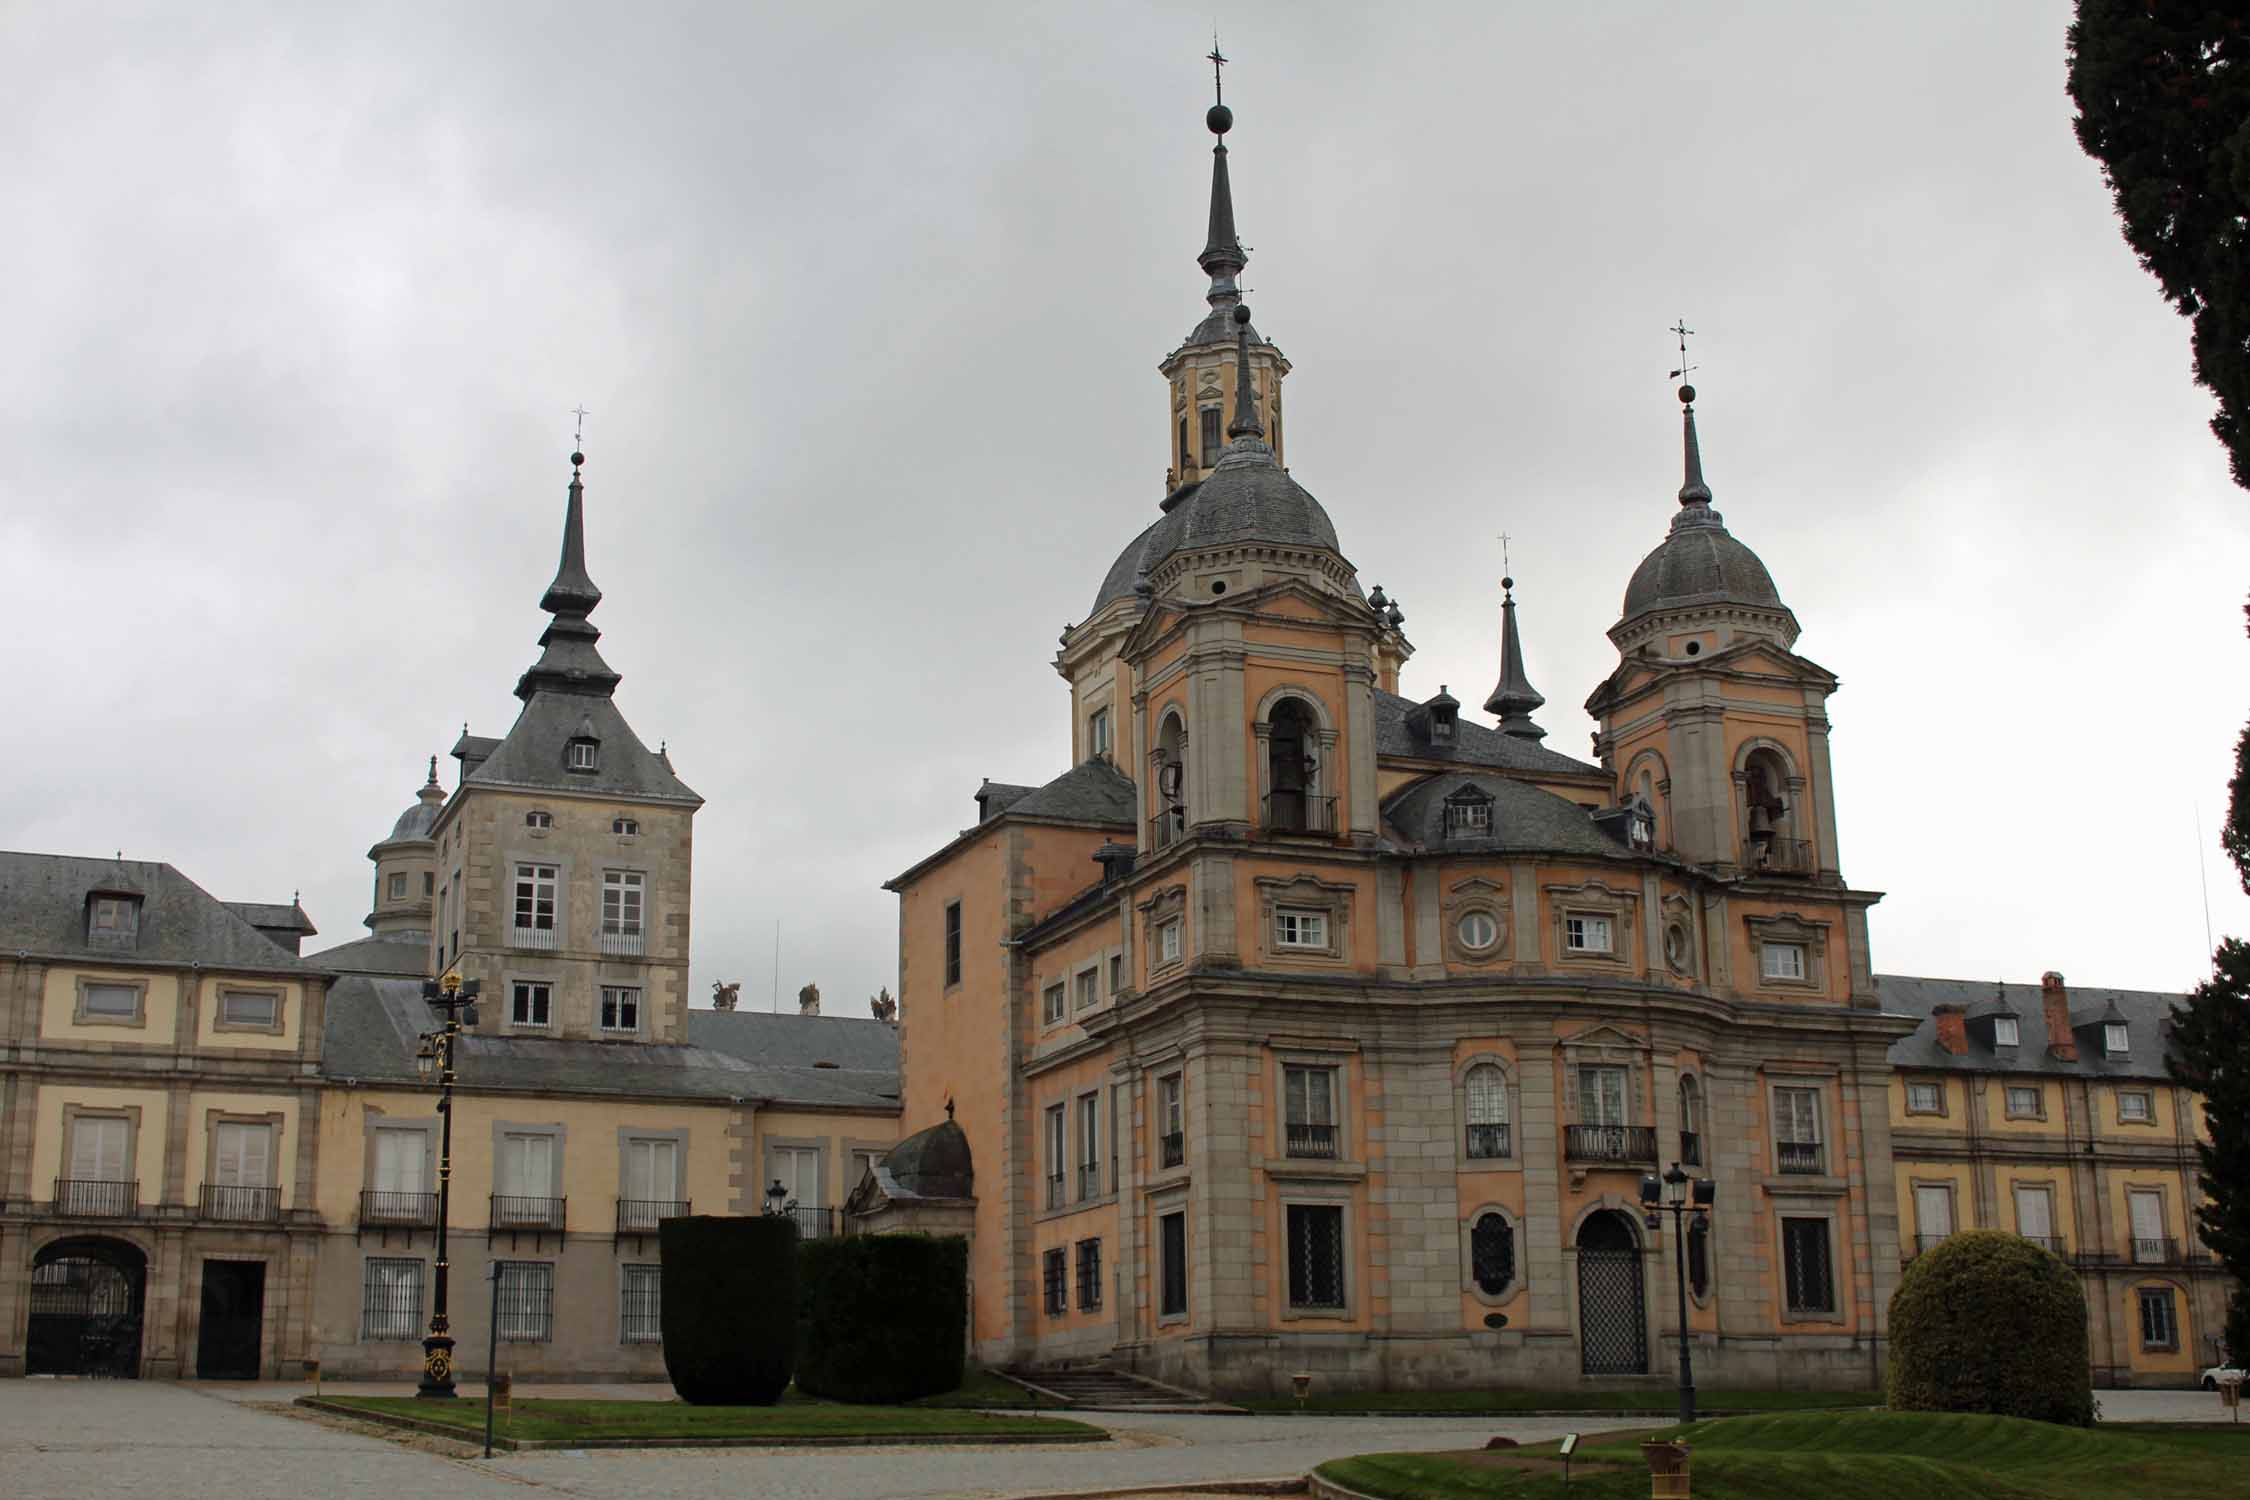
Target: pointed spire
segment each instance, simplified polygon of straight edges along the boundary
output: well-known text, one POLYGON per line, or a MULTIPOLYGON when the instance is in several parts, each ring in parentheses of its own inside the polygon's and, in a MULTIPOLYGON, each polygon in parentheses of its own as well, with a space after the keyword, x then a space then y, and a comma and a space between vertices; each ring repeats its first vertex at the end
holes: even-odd
POLYGON ((1682 506, 1709 505, 1713 496, 1703 477, 1693 403, 1696 393, 1692 385, 1683 384, 1677 392, 1683 405, 1685 481, 1677 496, 1682 506))
POLYGON ((1513 577, 1503 577, 1504 588, 1500 679, 1485 705, 1486 711, 1499 717, 1501 733, 1535 741, 1544 738, 1545 731, 1532 720, 1531 714, 1546 701, 1529 683, 1524 666, 1512 593, 1513 577))
POLYGON ((582 450, 569 455, 573 470, 569 487, 561 553, 557 574, 541 599, 541 607, 554 617, 539 639, 544 650, 541 659, 519 679, 515 694, 526 703, 541 689, 604 697, 611 695, 620 679, 604 662, 595 647, 601 632, 588 618, 603 596, 586 571, 583 511, 582 450))
POLYGON ((1249 354, 1249 328, 1251 312, 1247 305, 1238 303, 1232 313, 1237 343, 1237 373, 1234 415, 1227 432, 1231 441, 1245 437, 1263 441, 1264 435, 1254 400, 1252 370, 1249 354))
POLYGON ((1223 102, 1223 85, 1220 72, 1226 61, 1215 43, 1209 59, 1214 65, 1215 103, 1206 116, 1207 127, 1218 139, 1214 147, 1214 160, 1206 245, 1197 260, 1213 281, 1207 299, 1216 309, 1233 302, 1240 296, 1236 278, 1245 267, 1247 256, 1237 236, 1224 135, 1232 128, 1232 112, 1223 102))
POLYGON ((583 517, 583 487, 581 471, 585 459, 582 452, 575 451, 570 455, 573 471, 568 492, 564 533, 558 570, 541 601, 540 608, 554 614, 590 614, 603 596, 586 571, 583 517))

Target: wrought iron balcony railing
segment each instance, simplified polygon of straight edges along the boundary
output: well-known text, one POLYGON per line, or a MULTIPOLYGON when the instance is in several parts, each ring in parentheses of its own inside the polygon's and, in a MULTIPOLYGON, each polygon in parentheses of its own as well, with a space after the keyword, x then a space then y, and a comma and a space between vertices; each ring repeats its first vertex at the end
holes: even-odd
POLYGON ((433 1228, 437 1218, 438 1196, 434 1193, 375 1190, 363 1190, 360 1195, 359 1222, 362 1226, 388 1228, 433 1228))
POLYGON ((663 1200, 620 1198, 616 1200, 616 1229, 621 1234, 652 1234, 662 1219, 687 1216, 691 1211, 689 1199, 663 1200))
POLYGON ((201 1212, 205 1218, 235 1221, 270 1221, 279 1217, 278 1188, 269 1186, 237 1186, 206 1184, 201 1188, 201 1212))
POLYGON ((1184 1164, 1184 1132, 1173 1132, 1159 1137, 1159 1164, 1161 1168, 1175 1168, 1184 1164))
POLYGON ((1149 823, 1149 848, 1152 853, 1162 851, 1180 840, 1185 835, 1184 807, 1176 806, 1163 809, 1149 823))
POLYGON ((1300 791, 1277 791, 1266 794, 1263 800, 1263 826, 1270 833, 1330 835, 1336 832, 1336 797, 1311 795, 1300 791))
POLYGON ((1339 1129, 1336 1125, 1289 1122, 1285 1127, 1286 1155, 1295 1158, 1335 1159, 1339 1154, 1339 1129))
POLYGON ((1101 1195, 1101 1170, 1098 1164, 1081 1164, 1078 1169, 1077 1178, 1077 1188, 1079 1201, 1085 1201, 1101 1195))
POLYGON ((1470 1159, 1498 1159, 1508 1157, 1511 1153, 1510 1126, 1504 1122, 1467 1125, 1466 1154, 1470 1159))
POLYGON ((1692 1167, 1701 1166, 1703 1162, 1700 1133, 1683 1130, 1679 1133, 1679 1164, 1692 1167))
POLYGON ((490 1227, 495 1230, 514 1231, 563 1231, 566 1223, 566 1199, 512 1195, 490 1195, 490 1227))
POLYGON ((1777 1167, 1780 1173, 1818 1175, 1824 1170, 1824 1156, 1822 1144, 1818 1142, 1781 1141, 1776 1144, 1777 1167))
POLYGON ((1655 1128, 1651 1126, 1573 1124, 1565 1127, 1565 1154, 1568 1161, 1598 1164, 1654 1164, 1657 1157, 1655 1128))
POLYGON ((55 1212, 60 1215, 91 1217, 126 1217, 137 1212, 138 1182, 133 1180, 83 1179, 56 1179, 54 1200, 55 1212))
POLYGON ((841 1219, 838 1210, 830 1207, 798 1205, 789 1205, 784 1211, 795 1220, 801 1238, 806 1240, 834 1237, 841 1233, 841 1219))

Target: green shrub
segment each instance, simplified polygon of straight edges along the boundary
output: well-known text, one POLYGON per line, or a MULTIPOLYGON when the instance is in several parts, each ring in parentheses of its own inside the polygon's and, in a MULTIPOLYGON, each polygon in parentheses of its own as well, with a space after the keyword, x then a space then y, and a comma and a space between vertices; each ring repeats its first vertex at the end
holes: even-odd
POLYGON ((682 1401, 699 1405, 772 1405, 791 1382, 796 1351, 796 1226, 790 1218, 694 1216, 660 1221, 662 1350, 668 1375, 682 1401))
POLYGON ((2093 1419, 2087 1310, 2079 1279, 2059 1257, 2018 1236, 1994 1231, 1967 1231, 1953 1235, 1909 1263, 1889 1306, 1888 1405, 1894 1410, 1981 1412, 2074 1425, 2089 1425, 2093 1419))
POLYGON ((797 1383, 808 1394, 854 1403, 898 1403, 957 1389, 964 1375, 967 1302, 967 1243, 960 1237, 892 1234, 807 1241, 799 1250, 802 1322, 797 1383))

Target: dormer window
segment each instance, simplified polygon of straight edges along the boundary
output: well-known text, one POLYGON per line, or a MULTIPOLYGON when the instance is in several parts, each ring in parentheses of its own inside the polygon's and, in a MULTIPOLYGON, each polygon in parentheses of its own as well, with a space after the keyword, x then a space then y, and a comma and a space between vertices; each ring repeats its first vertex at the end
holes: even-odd
POLYGON ((591 773, 598 770, 599 741, 582 737, 573 739, 567 743, 565 765, 568 770, 579 773, 591 773))
POLYGON ((1433 746, 1450 747, 1456 743, 1459 704, 1450 695, 1445 686, 1441 684, 1440 693, 1426 704, 1428 741, 1433 746))
POLYGON ((1999 1047, 2013 1047, 2019 1045, 2020 1034, 2017 1017, 2004 1015, 1994 1018, 1994 1046, 1999 1047))
POLYGON ((1444 831, 1446 839, 1491 837, 1493 825, 1493 803, 1490 796, 1471 786, 1447 798, 1444 811, 1444 831))
POLYGON ((1647 851, 1653 849, 1654 835, 1654 815, 1650 803, 1644 799, 1636 797, 1630 807, 1628 821, 1628 841, 1631 848, 1638 851, 1647 851))
POLYGON ((2114 1056, 2127 1055, 2130 1051, 2129 1036, 2127 1024, 2120 1022, 2111 1022, 2104 1025, 2104 1049, 2107 1054, 2114 1056))
POLYGON ((552 814, 543 810, 535 810, 525 813, 525 824, 527 828, 535 830, 546 830, 552 828, 552 814))
POLYGON ((107 946, 124 946, 132 944, 137 936, 138 920, 141 902, 139 896, 95 894, 88 901, 87 930, 89 942, 107 946))
POLYGON ((637 820, 629 817, 620 816, 613 819, 612 829, 614 834, 622 836, 635 836, 640 832, 637 820))

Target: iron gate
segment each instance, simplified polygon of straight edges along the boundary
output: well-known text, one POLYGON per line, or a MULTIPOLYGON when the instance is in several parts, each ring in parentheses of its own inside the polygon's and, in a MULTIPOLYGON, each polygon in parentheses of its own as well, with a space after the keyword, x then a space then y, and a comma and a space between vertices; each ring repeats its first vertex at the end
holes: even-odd
POLYGON ((1577 1254, 1582 1372, 1588 1375, 1646 1374, 1648 1365, 1642 1258, 1631 1234, 1611 1212, 1590 1218, 1581 1230, 1577 1254))
POLYGON ((142 1270, 139 1265, 121 1265, 99 1255, 65 1254, 43 1260, 33 1270, 26 1347, 27 1374, 81 1375, 132 1378, 138 1375, 141 1342, 142 1270))

